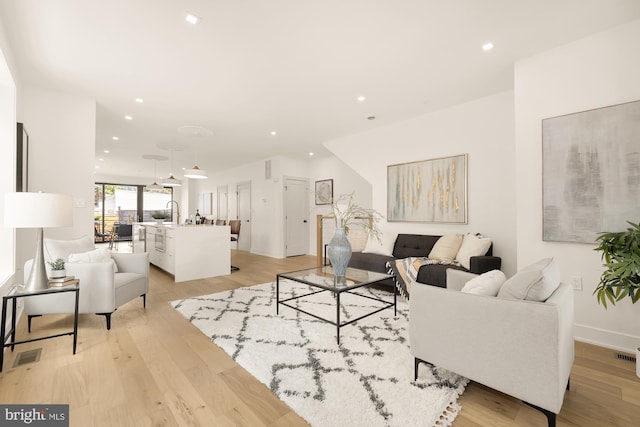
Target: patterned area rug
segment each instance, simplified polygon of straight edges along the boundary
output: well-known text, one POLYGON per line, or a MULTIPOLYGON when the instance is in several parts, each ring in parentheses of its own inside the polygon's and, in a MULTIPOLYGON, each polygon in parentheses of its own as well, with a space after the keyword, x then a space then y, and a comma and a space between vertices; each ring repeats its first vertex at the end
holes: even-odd
MULTIPOLYGON (((177 310, 249 372, 266 385, 283 401, 314 427, 327 426, 446 426, 451 424, 458 412, 457 397, 463 392, 468 380, 453 373, 424 364, 420 366, 418 381, 413 381, 413 358, 410 353, 408 339, 408 304, 399 299, 397 317, 390 308, 340 329, 341 344, 336 344, 336 327, 288 307, 280 306, 280 314, 276 315, 275 282, 171 302, 177 310)), ((329 319, 336 319, 336 305, 331 293, 324 292, 291 302, 307 311, 329 319)), ((377 305, 375 301, 348 294, 341 294, 341 320, 345 321, 370 311, 377 305)), ((280 281, 281 295, 299 295, 310 292, 310 287, 288 281, 280 281)), ((390 300, 390 293, 362 287, 358 293, 390 300)))

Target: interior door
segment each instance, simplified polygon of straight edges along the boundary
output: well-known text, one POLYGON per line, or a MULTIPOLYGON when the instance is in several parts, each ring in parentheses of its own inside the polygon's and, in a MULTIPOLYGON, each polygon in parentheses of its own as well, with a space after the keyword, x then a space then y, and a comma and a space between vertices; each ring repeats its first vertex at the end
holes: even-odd
POLYGON ((240 237, 238 240, 238 250, 250 251, 251 245, 251 183, 249 182, 239 183, 237 187, 238 199, 238 218, 241 222, 240 237))
POLYGON ((308 186, 309 188, 308 180, 296 178, 286 178, 284 191, 285 205, 285 256, 307 255, 309 243, 309 211, 308 207, 309 197, 308 186))
POLYGON ((228 220, 228 189, 227 185, 224 185, 217 187, 217 199, 218 203, 217 208, 217 219, 221 219, 228 220))

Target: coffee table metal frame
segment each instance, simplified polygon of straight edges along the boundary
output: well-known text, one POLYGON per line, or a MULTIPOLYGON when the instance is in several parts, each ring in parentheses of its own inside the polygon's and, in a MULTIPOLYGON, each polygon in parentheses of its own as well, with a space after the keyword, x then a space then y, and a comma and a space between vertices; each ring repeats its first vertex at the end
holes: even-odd
POLYGON ((397 314, 397 291, 394 285, 393 302, 353 292, 356 289, 371 285, 394 277, 391 275, 352 268, 348 268, 345 276, 341 277, 334 276, 331 266, 323 266, 276 274, 276 314, 279 314, 279 306, 283 305, 330 324, 336 327, 337 341, 340 345, 340 328, 377 313, 393 306, 395 317, 397 314), (336 321, 321 317, 288 303, 289 302, 322 292, 332 292, 336 302, 336 321), (342 293, 347 293, 383 303, 383 306, 371 312, 345 322, 340 322, 340 298, 342 293), (305 294, 280 300, 280 278, 290 280, 321 289, 305 294), (333 278, 333 285, 308 279, 308 277, 319 277, 325 280, 333 278), (366 275, 373 275, 374 279, 358 281, 358 277, 366 275))

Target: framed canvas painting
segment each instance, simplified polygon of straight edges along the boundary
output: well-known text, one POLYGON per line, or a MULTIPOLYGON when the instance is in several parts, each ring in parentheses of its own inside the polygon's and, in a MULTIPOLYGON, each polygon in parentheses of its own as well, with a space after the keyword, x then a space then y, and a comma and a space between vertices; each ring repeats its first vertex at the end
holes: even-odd
POLYGON ((453 156, 387 166, 387 221, 412 222, 463 223, 467 223, 467 154, 453 156))
POLYGON ((315 182, 315 205, 327 205, 333 203, 333 179, 328 179, 324 180, 320 180, 315 182))
POLYGON ((640 209, 640 157, 640 101, 631 102, 542 120, 543 241, 594 243, 599 232, 624 231, 628 226, 627 221, 637 222, 640 209))

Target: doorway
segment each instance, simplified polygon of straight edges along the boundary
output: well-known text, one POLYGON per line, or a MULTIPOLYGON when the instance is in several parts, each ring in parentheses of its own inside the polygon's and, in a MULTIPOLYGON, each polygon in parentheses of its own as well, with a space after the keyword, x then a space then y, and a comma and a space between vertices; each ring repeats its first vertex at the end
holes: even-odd
POLYGON ((240 237, 238 240, 238 250, 250 251, 251 245, 251 181, 239 183, 237 186, 237 217, 241 222, 240 237))
POLYGON ((309 214, 309 183, 307 179, 297 178, 285 178, 284 183, 284 192, 285 248, 285 257, 307 254, 309 247, 309 222, 308 218, 309 214))

